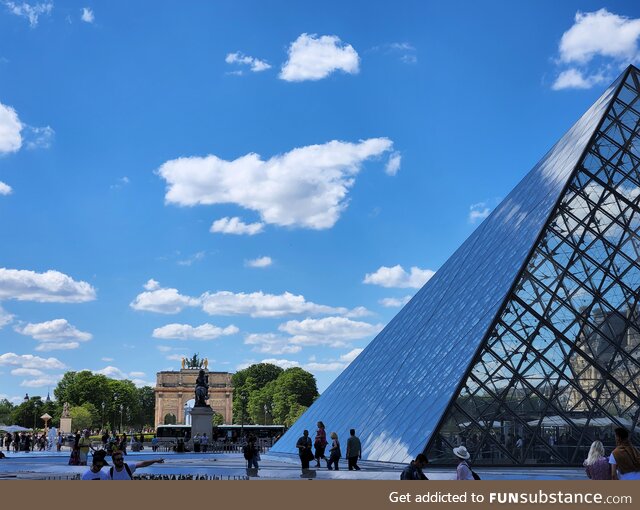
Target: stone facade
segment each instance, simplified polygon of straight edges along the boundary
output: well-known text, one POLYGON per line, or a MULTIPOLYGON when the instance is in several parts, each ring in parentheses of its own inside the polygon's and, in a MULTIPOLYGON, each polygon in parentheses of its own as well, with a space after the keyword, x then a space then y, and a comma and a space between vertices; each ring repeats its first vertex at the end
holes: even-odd
MULTIPOLYGON (((157 373, 157 383, 155 389, 155 426, 164 424, 166 415, 170 414, 174 416, 177 424, 185 424, 184 405, 195 396, 195 382, 200 369, 182 369, 178 371, 163 371, 157 373)), ((207 402, 214 411, 222 415, 226 424, 231 423, 232 419, 233 388, 231 382, 232 373, 224 372, 212 372, 205 370, 209 378, 209 398, 207 402)))

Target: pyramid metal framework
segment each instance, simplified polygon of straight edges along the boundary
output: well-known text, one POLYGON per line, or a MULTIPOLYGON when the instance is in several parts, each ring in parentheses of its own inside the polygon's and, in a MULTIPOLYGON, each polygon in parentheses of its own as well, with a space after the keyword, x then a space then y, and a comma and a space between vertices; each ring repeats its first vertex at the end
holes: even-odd
POLYGON ((637 440, 640 435, 640 172, 640 71, 631 65, 527 175, 400 312, 273 447, 275 452, 294 453, 297 438, 308 428, 313 438, 317 420, 322 420, 330 431, 336 431, 344 444, 350 428, 355 428, 363 444, 363 459, 404 463, 422 451, 436 464, 455 464, 452 448, 465 444, 475 465, 581 465, 593 440, 600 439, 608 452, 614 447, 613 428, 624 425, 637 440))

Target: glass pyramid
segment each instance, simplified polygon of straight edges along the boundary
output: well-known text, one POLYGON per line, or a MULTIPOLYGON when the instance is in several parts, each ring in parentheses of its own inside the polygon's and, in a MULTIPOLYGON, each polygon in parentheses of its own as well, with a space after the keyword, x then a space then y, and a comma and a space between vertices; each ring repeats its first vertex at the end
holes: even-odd
POLYGON ((513 190, 414 297, 274 446, 273 452, 296 453, 295 442, 305 428, 313 435, 319 419, 345 443, 353 427, 363 444, 363 459, 404 463, 423 451, 434 464, 456 463, 451 448, 465 444, 475 465, 581 465, 594 438, 604 441, 607 452, 613 447, 613 427, 624 426, 638 436, 640 405, 640 291, 640 71, 630 66, 513 190))

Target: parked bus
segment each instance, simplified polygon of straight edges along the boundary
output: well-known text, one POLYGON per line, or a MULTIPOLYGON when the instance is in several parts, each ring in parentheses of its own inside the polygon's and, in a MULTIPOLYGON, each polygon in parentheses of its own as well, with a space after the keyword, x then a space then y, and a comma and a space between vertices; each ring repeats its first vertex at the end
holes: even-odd
MULTIPOLYGON (((260 440, 270 440, 271 444, 286 431, 285 425, 243 425, 233 424, 231 425, 225 425, 213 426, 211 440, 236 443, 243 436, 247 436, 252 435, 260 440)), ((186 444, 191 438, 191 425, 159 425, 156 429, 156 435, 160 443, 166 442, 175 443, 181 438, 186 444)))

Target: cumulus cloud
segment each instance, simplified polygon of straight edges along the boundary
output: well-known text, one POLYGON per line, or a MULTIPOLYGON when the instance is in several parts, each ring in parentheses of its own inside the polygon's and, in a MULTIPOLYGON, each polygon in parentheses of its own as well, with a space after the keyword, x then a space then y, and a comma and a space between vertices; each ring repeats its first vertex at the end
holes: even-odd
POLYGON ((350 363, 365 349, 359 348, 355 348, 347 353, 339 357, 342 362, 348 363, 350 363))
MULTIPOLYGON (((222 160, 216 156, 181 158, 165 162, 157 172, 167 183, 166 202, 183 206, 206 205, 232 203, 260 214, 262 222, 282 226, 318 229, 332 228, 347 205, 347 195, 365 161, 391 150, 393 143, 388 138, 376 138, 353 143, 334 141, 297 148, 264 161, 255 152, 231 161, 222 160)), ((227 232, 234 219, 224 218, 213 224, 211 231, 227 232)))
POLYGON ((296 353, 302 350, 301 345, 294 345, 290 343, 290 337, 279 335, 272 333, 266 333, 264 334, 250 334, 245 337, 244 344, 254 346, 252 350, 256 352, 275 355, 288 354, 296 353))
POLYGON ((303 33, 290 46, 288 50, 288 59, 283 66, 279 78, 286 81, 295 82, 310 80, 319 80, 325 78, 335 71, 339 70, 349 74, 357 74, 359 70, 359 55, 351 45, 342 43, 339 37, 332 35, 318 36, 314 34, 303 33))
POLYGON ((210 233, 218 233, 240 235, 254 235, 263 231, 264 227, 264 223, 255 223, 247 224, 237 217, 225 217, 213 222, 210 228, 210 233))
POLYGON ((394 308, 403 306, 408 303, 412 296, 408 295, 401 298, 383 298, 378 302, 383 306, 389 308, 394 308))
POLYGON ((10 371, 11 375, 18 376, 23 376, 36 377, 45 375, 45 373, 39 369, 23 368, 17 368, 10 371))
POLYGON ((624 61, 630 61, 638 57, 638 47, 637 42, 640 35, 640 19, 633 19, 608 12, 605 7, 595 12, 588 13, 576 12, 574 26, 563 34, 559 47, 560 58, 562 62, 569 63, 575 62, 580 63, 587 63, 595 56, 601 55, 624 61))
POLYGON ((570 67, 561 71, 552 85, 553 90, 574 89, 588 89, 600 83, 610 81, 609 70, 613 67, 623 67, 638 60, 640 53, 638 47, 638 39, 640 35, 640 19, 633 19, 612 13, 603 8, 595 12, 584 13, 579 11, 575 14, 574 24, 562 36, 558 50, 558 65, 570 67))
POLYGON ((30 336, 43 342, 64 340, 85 341, 91 340, 92 336, 90 333, 80 331, 74 326, 68 323, 67 319, 57 319, 40 323, 30 323, 21 327, 16 325, 15 331, 23 335, 30 336))
POLYGON ((377 334, 384 326, 383 324, 371 324, 359 321, 354 321, 344 317, 328 317, 320 319, 307 319, 300 321, 292 320, 280 325, 278 329, 293 336, 290 340, 291 344, 308 346, 315 345, 328 345, 334 347, 340 347, 346 345, 347 341, 359 339, 377 334))
POLYGON ((26 368, 44 370, 48 370, 65 369, 66 367, 61 361, 55 358, 42 358, 28 354, 24 355, 20 355, 11 352, 0 355, 0 366, 14 366, 22 368, 26 368))
POLYGON ((12 188, 4 182, 0 181, 0 195, 8 195, 12 193, 12 188))
POLYGON ((473 204, 470 207, 469 218, 469 222, 475 223, 484 219, 490 215, 490 209, 484 201, 479 203, 473 204))
POLYGON ((105 362, 113 362, 114 360, 113 358, 107 357, 102 357, 101 360, 105 362))
POLYGON ((200 340, 212 340, 223 336, 227 336, 236 334, 240 331, 236 326, 232 325, 222 328, 213 325, 208 323, 196 327, 186 324, 168 324, 162 327, 154 329, 152 336, 159 339, 200 340))
POLYGON ((96 293, 94 288, 86 282, 82 281, 77 282, 70 277, 58 271, 50 270, 43 273, 38 273, 28 270, 20 270, 0 268, 0 300, 11 299, 23 301, 77 303, 91 301, 96 299, 96 293))
POLYGON ((401 165, 401 155, 398 151, 391 154, 385 168, 385 172, 391 176, 395 176, 399 170, 401 165))
POLYGON ((181 312, 185 307, 198 306, 200 303, 199 299, 181 295, 176 288, 160 288, 159 283, 154 280, 150 280, 145 284, 145 288, 151 288, 154 290, 148 290, 138 295, 133 302, 130 303, 130 307, 136 310, 143 311, 148 311, 166 314, 175 314, 181 312))
POLYGON ((272 265, 272 261, 271 257, 265 256, 264 257, 260 257, 252 260, 248 260, 244 262, 247 267, 258 268, 263 268, 272 265))
POLYGON ((363 283, 378 285, 383 287, 392 288, 420 288, 436 273, 428 269, 421 269, 415 266, 410 268, 410 274, 404 270, 400 264, 392 267, 381 266, 376 272, 365 275, 363 283))
POLYGON ((345 368, 347 364, 340 362, 334 361, 332 362, 323 363, 317 362, 311 362, 306 364, 304 368, 309 371, 316 372, 328 372, 341 370, 345 368))
POLYGON ((290 368, 299 367, 300 363, 296 361, 289 360, 283 359, 264 359, 259 363, 266 363, 273 364, 280 367, 285 370, 290 368))
POLYGON ((18 151, 22 145, 22 137, 21 132, 24 127, 15 110, 11 107, 0 103, 0 154, 14 152, 18 151))
POLYGON ((87 7, 83 7, 85 8, 82 8, 81 20, 87 23, 93 23, 95 18, 93 11, 89 8, 87 7))
POLYGON ((348 313, 347 308, 339 308, 316 304, 305 300, 304 296, 286 292, 280 295, 266 294, 260 291, 248 294, 244 293, 235 293, 227 291, 221 291, 214 293, 206 293, 201 296, 203 310, 210 315, 248 315, 252 317, 279 317, 288 315, 307 314, 318 315, 316 314, 348 313))
POLYGON ((99 370, 92 371, 93 373, 105 375, 107 377, 122 380, 130 380, 136 387, 149 386, 155 386, 155 383, 141 379, 145 376, 145 372, 133 372, 127 373, 117 367, 109 365, 99 370))
POLYGON ((156 290, 160 288, 160 286, 159 282, 153 279, 149 279, 144 285, 144 289, 148 291, 152 291, 156 290))
POLYGON ((53 8, 53 2, 39 3, 32 5, 26 2, 14 2, 5 0, 4 3, 12 14, 26 18, 29 22, 30 26, 34 28, 37 26, 40 16, 50 14, 53 8))
POLYGON ((228 53, 224 61, 229 64, 236 64, 245 66, 249 66, 250 70, 253 72, 259 72, 267 70, 272 67, 265 61, 249 56, 245 55, 241 52, 228 53))
POLYGON ((63 375, 61 373, 56 375, 45 375, 41 377, 34 379, 23 380, 20 385, 23 387, 36 388, 54 386, 62 379, 63 375))
POLYGON ((46 352, 58 350, 71 350, 76 349, 81 345, 77 342, 44 342, 46 343, 41 343, 36 346, 35 350, 39 352, 46 352))

